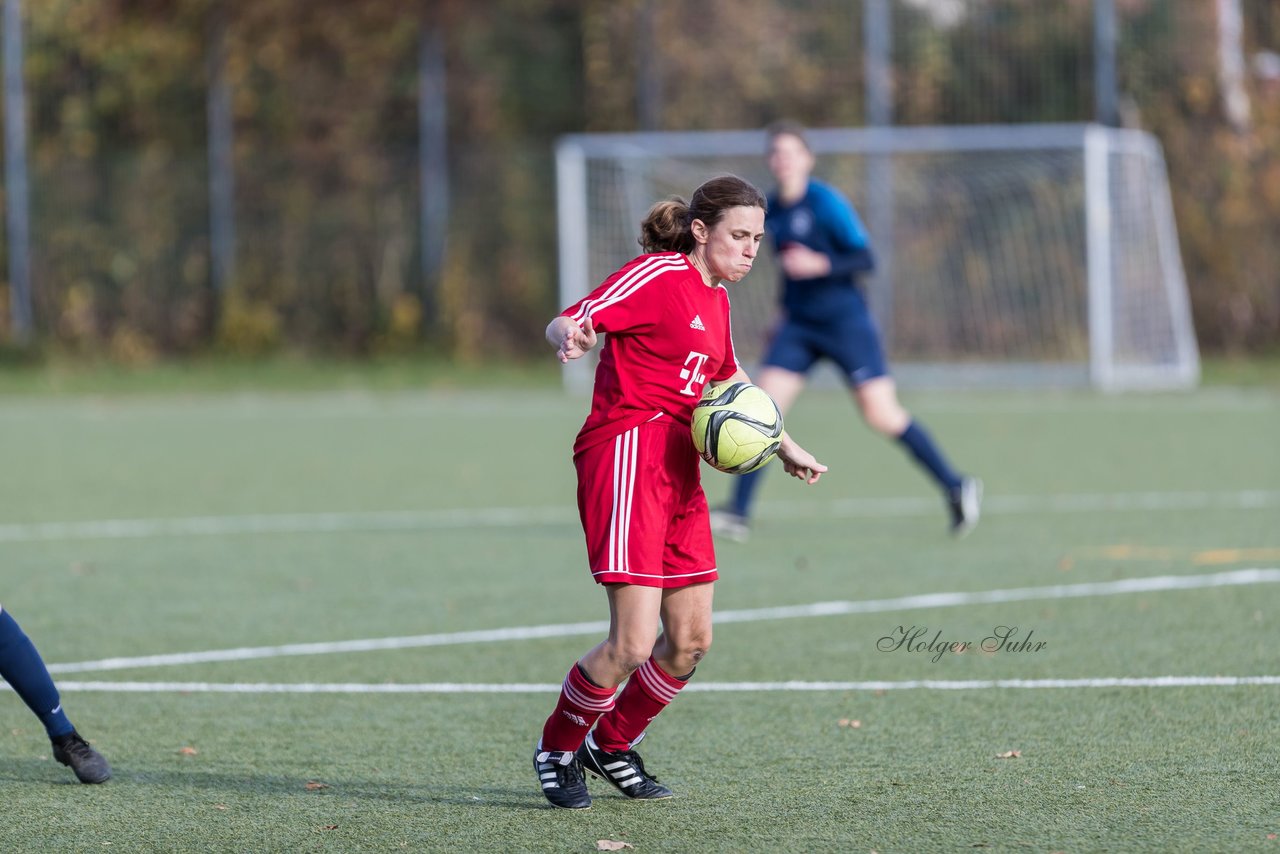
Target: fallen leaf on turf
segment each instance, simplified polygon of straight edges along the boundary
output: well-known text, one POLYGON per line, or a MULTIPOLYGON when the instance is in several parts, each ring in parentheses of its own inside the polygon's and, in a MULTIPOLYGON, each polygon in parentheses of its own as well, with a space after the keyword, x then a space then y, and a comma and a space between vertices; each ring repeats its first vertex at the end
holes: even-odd
POLYGON ((314 791, 322 789, 326 789, 330 787, 329 785, 322 782, 312 780, 306 782, 305 787, 306 791, 314 791))
POLYGON ((328 831, 331 830, 336 830, 338 827, 338 825, 325 825, 319 829, 324 830, 328 831))
POLYGON ((625 842, 610 840, 598 840, 596 843, 596 850, 601 851, 616 851, 626 849, 631 849, 635 846, 625 842))
POLYGON ((1021 750, 1010 750, 996 755, 996 758, 1005 759, 1020 758, 1021 754, 1021 750))
POLYGON ((195 747, 189 746, 185 746, 178 750, 179 754, 184 755, 191 756, 198 755, 199 751, 195 747))

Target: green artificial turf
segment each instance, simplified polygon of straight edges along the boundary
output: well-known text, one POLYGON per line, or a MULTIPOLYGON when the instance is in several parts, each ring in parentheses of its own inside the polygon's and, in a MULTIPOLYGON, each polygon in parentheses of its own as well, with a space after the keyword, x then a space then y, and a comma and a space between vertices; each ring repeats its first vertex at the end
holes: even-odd
MULTIPOLYGON (((594 781, 595 806, 583 815, 548 810, 533 780, 530 752, 566 668, 600 637, 589 630, 465 642, 454 633, 601 621, 608 613, 585 568, 569 452, 586 400, 528 386, 517 389, 9 395, 0 410, 0 598, 52 664, 70 717, 113 763, 116 778, 101 787, 81 786, 51 759, 40 725, 11 692, 0 693, 0 850, 296 850, 593 851, 598 840, 625 841, 639 851, 1270 850, 1280 827, 1274 744, 1280 739, 1280 685, 992 687, 1036 680, 1280 675, 1275 654, 1280 596, 1280 398, 1267 389, 1210 389, 1186 395, 905 394, 907 403, 959 465, 986 480, 986 517, 964 542, 947 539, 941 502, 897 447, 868 433, 840 393, 810 392, 788 420, 794 436, 833 469, 813 488, 771 473, 749 543, 719 545, 718 612, 883 600, 864 612, 765 619, 762 613, 717 626, 714 646, 689 690, 655 721, 643 749, 648 768, 678 793, 669 803, 632 803, 594 781), (65 667, 119 657, 425 636, 407 647, 100 669, 65 667), (942 655, 876 646, 911 626, 977 643, 1001 625, 1035 636, 1041 649, 942 655), (1162 577, 1214 576, 1261 569, 1250 583, 1066 596, 1052 588, 1162 577), (889 600, 931 593, 1032 589, 1016 601, 894 607, 889 600), (767 690, 759 682, 852 683, 825 690, 767 690), (171 683, 239 684, 239 693, 211 693, 171 683), (268 693, 262 686, 312 685, 314 693, 268 693), (483 692, 439 693, 447 684, 485 685, 483 692), (371 693, 390 683, 420 687, 405 693, 371 693), (900 687, 944 680, 970 687, 900 687)), ((723 499, 730 479, 705 472, 711 500, 723 499)))

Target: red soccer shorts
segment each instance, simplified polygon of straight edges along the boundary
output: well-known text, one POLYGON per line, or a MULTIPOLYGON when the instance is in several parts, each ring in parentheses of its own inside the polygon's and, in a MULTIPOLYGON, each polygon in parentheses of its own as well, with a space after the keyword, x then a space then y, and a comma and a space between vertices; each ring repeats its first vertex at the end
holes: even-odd
POLYGON ((578 476, 578 502, 592 576, 599 584, 624 583, 663 588, 674 588, 718 579, 707 501, 700 482, 699 460, 686 427, 663 415, 659 420, 643 423, 614 438, 581 451, 574 460, 578 476))

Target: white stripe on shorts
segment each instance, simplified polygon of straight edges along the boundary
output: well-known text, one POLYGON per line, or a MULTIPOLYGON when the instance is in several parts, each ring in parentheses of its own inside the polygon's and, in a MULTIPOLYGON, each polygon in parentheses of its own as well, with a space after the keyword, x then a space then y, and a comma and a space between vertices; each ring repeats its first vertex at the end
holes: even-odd
POLYGON ((615 438, 614 483, 614 506, 612 511, 610 533, 610 571, 628 573, 629 569, 629 536, 634 495, 636 463, 638 456, 639 428, 635 427, 615 438))

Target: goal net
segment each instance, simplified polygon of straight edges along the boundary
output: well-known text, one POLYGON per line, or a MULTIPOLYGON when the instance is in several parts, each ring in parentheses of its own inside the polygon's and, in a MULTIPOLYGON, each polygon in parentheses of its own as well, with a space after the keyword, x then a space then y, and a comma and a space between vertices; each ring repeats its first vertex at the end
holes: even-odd
MULTIPOLYGON (((1092 386, 1105 390, 1185 388, 1196 385, 1199 365, 1162 153, 1149 133, 1090 125, 1018 125, 811 130, 807 136, 818 158, 817 177, 838 187, 852 200, 869 232, 878 267, 863 283, 881 328, 892 371, 902 384, 962 386, 1092 386)), ((670 195, 687 196, 704 179, 729 171, 769 188, 762 131, 574 135, 562 139, 556 148, 561 302, 569 305, 638 253, 639 224, 652 202, 670 195)), ((771 252, 765 250, 748 278, 731 287, 735 342, 748 371, 760 358, 777 311, 779 281, 771 252)), ((571 386, 589 386, 592 366, 584 360, 565 375, 571 386)))

